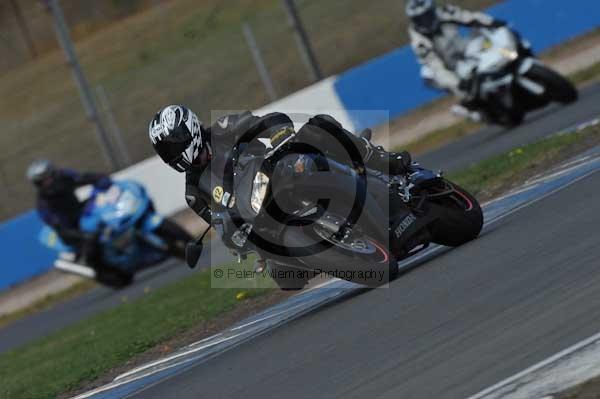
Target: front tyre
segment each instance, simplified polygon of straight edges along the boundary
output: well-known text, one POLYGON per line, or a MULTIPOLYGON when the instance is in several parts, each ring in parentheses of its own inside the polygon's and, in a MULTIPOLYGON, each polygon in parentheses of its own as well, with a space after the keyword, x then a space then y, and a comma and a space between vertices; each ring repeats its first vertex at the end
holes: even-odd
POLYGON ((269 274, 281 290, 286 291, 295 291, 303 289, 305 287, 309 280, 307 271, 290 267, 284 265, 269 261, 269 274))
POLYGON ((323 271, 337 276, 343 279, 359 284, 374 287, 383 285, 397 278, 399 273, 396 259, 390 252, 386 245, 373 238, 362 235, 352 236, 344 242, 339 242, 316 224, 303 229, 289 228, 284 232, 284 244, 289 247, 303 247, 314 246, 314 255, 301 257, 301 261, 309 268, 319 269, 323 271), (378 272, 371 278, 361 279, 360 271, 371 271, 378 272), (317 242, 326 242, 333 245, 329 247, 321 244, 313 245, 317 242))
POLYGON ((534 64, 532 68, 526 74, 529 78, 541 84, 546 88, 548 98, 553 101, 565 104, 575 102, 578 98, 578 92, 575 86, 567 79, 557 72, 543 65, 534 64))
POLYGON ((448 195, 435 200, 436 204, 441 206, 441 217, 432 225, 431 229, 432 241, 437 244, 454 247, 459 246, 476 238, 479 234, 483 226, 483 214, 480 206, 478 202, 470 193, 453 183, 445 181, 452 190, 448 195))

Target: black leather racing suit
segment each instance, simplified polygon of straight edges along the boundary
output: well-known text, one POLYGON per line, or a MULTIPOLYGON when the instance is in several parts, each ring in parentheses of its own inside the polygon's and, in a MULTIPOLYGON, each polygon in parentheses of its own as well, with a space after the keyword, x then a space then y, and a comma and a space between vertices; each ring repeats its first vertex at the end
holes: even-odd
MULTIPOLYGON (((238 114, 227 115, 222 117, 205 131, 210 140, 210 146, 212 150, 210 165, 204 168, 193 168, 186 173, 186 189, 185 194, 188 205, 209 224, 211 224, 211 203, 215 200, 213 191, 220 180, 217 171, 222 171, 232 149, 237 142, 261 139, 270 141, 273 145, 277 145, 278 141, 293 128, 293 122, 288 116, 282 113, 273 113, 258 117, 249 112, 238 114), (204 187, 211 186, 210 191, 200 188, 202 178, 204 187)), ((297 133, 298 140, 316 148, 329 158, 338 162, 349 163, 348 152, 344 148, 326 145, 327 137, 334 141, 343 136, 341 141, 353 144, 362 158, 362 162, 368 167, 396 174, 406 172, 407 166, 405 160, 409 158, 408 154, 387 153, 380 147, 375 147, 366 139, 357 137, 342 127, 340 123, 330 116, 326 115, 318 115, 309 119, 297 133)))

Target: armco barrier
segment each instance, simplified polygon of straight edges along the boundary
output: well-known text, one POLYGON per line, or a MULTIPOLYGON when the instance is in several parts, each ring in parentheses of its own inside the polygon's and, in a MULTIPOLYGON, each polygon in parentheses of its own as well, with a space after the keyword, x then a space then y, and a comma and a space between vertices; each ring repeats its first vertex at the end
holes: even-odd
MULTIPOLYGON (((372 115, 363 113, 353 115, 351 110, 389 110, 391 117, 396 117, 441 96, 439 92, 426 88, 419 79, 419 67, 409 45, 398 49, 339 75, 334 86, 342 104, 349 112, 355 129, 376 125, 384 121, 373 119, 372 115)), ((600 1, 580 0, 507 0, 489 9, 489 13, 506 21, 532 43, 535 51, 541 51, 600 26, 600 1)))

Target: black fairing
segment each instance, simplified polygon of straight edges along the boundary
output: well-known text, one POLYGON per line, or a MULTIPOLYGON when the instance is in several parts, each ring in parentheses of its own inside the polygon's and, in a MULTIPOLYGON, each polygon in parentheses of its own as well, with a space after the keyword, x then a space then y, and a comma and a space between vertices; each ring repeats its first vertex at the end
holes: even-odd
MULTIPOLYGON (((227 240, 231 233, 246 223, 254 225, 249 239, 254 249, 266 258, 302 267, 303 263, 293 259, 298 253, 289 250, 285 238, 287 229, 299 226, 309 226, 325 214, 347 217, 352 214, 352 199, 356 197, 363 198, 359 203, 360 212, 352 223, 368 236, 389 247, 396 257, 402 257, 418 244, 427 244, 426 228, 438 218, 436 208, 425 203, 415 210, 403 202, 390 185, 385 174, 367 169, 362 175, 352 168, 327 159, 328 168, 333 173, 316 173, 319 156, 304 158, 302 170, 297 169, 299 156, 295 154, 277 161, 277 157, 266 158, 261 154, 248 152, 234 158, 230 184, 225 177, 223 184, 226 190, 235 193, 235 207, 229 208, 218 205, 212 213, 216 223, 221 225, 227 240), (255 176, 260 170, 271 179, 261 210, 258 214, 252 209, 250 200, 255 176), (411 222, 399 236, 393 236, 394 229, 409 217, 411 222)), ((418 169, 412 178, 417 190, 426 190, 428 186, 439 184, 441 180, 439 176, 425 169, 418 169)))

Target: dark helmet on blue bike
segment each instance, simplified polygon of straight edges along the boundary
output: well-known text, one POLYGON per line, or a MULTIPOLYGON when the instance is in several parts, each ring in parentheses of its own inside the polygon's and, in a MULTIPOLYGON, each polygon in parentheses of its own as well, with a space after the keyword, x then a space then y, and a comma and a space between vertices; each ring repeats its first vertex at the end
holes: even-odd
POLYGON ((439 22, 435 0, 408 0, 405 7, 406 14, 411 21, 414 28, 421 33, 426 35, 430 35, 436 32, 439 27, 439 22))

